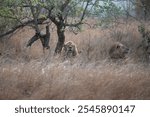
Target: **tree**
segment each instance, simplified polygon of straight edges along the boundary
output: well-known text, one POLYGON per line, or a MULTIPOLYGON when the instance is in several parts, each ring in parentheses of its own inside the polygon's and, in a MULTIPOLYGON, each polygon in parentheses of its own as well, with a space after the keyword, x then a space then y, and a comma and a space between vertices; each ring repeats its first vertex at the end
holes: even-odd
MULTIPOLYGON (((35 35, 33 36, 31 40, 36 40, 42 36, 38 25, 43 24, 43 22, 49 19, 51 21, 56 25, 57 29, 58 40, 55 51, 56 54, 61 52, 63 46, 65 41, 65 31, 67 27, 80 30, 80 25, 84 24, 85 22, 86 17, 96 13, 97 12, 96 16, 100 16, 99 12, 106 12, 106 9, 108 13, 112 10, 110 9, 118 8, 113 4, 112 0, 7 0, 3 1, 1 0, 0 12, 0 16, 6 18, 15 20, 18 24, 15 26, 7 32, 4 32, 6 33, 0 35, 0 37, 4 36, 13 32, 19 28, 24 26, 29 25, 33 27, 35 31, 35 35), (104 1, 106 5, 102 6, 99 2, 103 2, 104 1)), ((119 10, 115 9, 115 12, 119 10)))
POLYGON ((150 18, 150 1, 148 0, 136 0, 136 8, 137 12, 136 10, 138 16, 142 17, 143 18, 145 19, 143 20, 148 20, 146 19, 150 18))
POLYGON ((18 24, 17 26, 12 28, 12 29, 5 33, 0 35, 0 37, 4 36, 11 33, 21 27, 28 25, 32 23, 35 30, 36 34, 40 34, 40 31, 38 25, 42 23, 46 20, 49 19, 56 25, 57 29, 58 40, 57 45, 55 51, 55 53, 60 53, 64 43, 65 39, 65 30, 67 26, 73 27, 77 27, 82 24, 83 24, 83 20, 85 17, 86 11, 88 8, 88 7, 92 1, 92 0, 48 0, 17 0, 19 1, 13 0, 8 0, 0 2, 2 5, 0 9, 1 9, 1 13, 0 15, 1 17, 5 17, 10 19, 14 19, 18 24), (80 12, 80 19, 76 20, 73 21, 75 22, 69 22, 69 20, 71 21, 69 17, 72 15, 75 17, 79 14, 76 10, 81 7, 83 7, 80 12), (25 18, 26 20, 26 22, 22 22, 25 18), (16 10, 20 12, 22 13, 20 14, 19 14, 16 10), (43 10, 45 13, 40 12, 43 10), (72 12, 76 13, 76 15, 75 14, 72 14, 72 12))
POLYGON ((89 7, 89 6, 93 4, 93 0, 58 0, 54 1, 50 0, 45 0, 45 2, 47 5, 43 7, 48 11, 48 18, 56 25, 57 29, 58 40, 55 51, 56 54, 61 52, 63 46, 65 41, 65 31, 66 27, 74 27, 79 28, 79 25, 83 24, 83 21, 87 13, 86 13, 89 7), (72 15, 72 18, 75 18, 72 23, 71 17, 72 15), (78 16, 80 13, 80 17, 78 16), (77 10, 81 9, 80 10, 80 11, 77 10))

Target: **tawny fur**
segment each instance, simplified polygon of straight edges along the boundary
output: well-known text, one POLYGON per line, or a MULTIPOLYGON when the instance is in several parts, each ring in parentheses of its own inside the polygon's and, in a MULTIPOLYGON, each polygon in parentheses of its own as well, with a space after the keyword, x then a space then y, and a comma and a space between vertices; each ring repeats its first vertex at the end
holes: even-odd
POLYGON ((65 43, 63 47, 62 54, 64 58, 65 59, 69 58, 73 58, 78 55, 78 52, 76 44, 71 41, 69 41, 65 43))
POLYGON ((117 42, 115 43, 111 46, 111 47, 109 51, 109 54, 110 58, 115 59, 121 59, 125 58, 129 51, 129 48, 122 44, 123 43, 117 42))

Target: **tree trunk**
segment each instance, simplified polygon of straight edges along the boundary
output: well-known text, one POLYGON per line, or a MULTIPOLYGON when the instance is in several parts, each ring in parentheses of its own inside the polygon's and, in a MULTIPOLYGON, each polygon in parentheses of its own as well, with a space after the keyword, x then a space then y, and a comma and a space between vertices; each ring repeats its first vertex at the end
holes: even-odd
POLYGON ((58 25, 57 28, 58 41, 55 49, 55 54, 57 54, 61 53, 61 51, 63 47, 65 40, 65 36, 64 32, 65 34, 64 26, 60 25, 58 25))
POLYGON ((136 0, 137 4, 136 2, 136 8, 135 6, 136 10, 136 16, 140 19, 144 19, 145 21, 149 19, 150 17, 150 0, 136 0))

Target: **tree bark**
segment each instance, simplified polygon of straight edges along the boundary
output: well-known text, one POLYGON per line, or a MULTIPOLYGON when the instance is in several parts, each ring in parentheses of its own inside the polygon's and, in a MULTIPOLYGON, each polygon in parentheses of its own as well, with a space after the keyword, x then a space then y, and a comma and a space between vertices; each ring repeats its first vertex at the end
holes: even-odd
POLYGON ((65 40, 65 36, 64 32, 65 34, 64 26, 60 25, 57 25, 57 30, 58 40, 55 50, 55 54, 57 54, 61 53, 61 51, 63 47, 65 40))
POLYGON ((28 41, 27 46, 27 47, 30 46, 32 46, 33 43, 39 39, 39 37, 37 33, 28 41))
MULTIPOLYGON (((21 23, 21 24, 14 27, 8 31, 2 34, 0 34, 0 38, 1 38, 10 34, 16 31, 17 29, 22 28, 29 25, 30 24, 34 24, 34 20, 29 20, 27 21, 21 23)), ((47 20, 47 18, 39 18, 38 20, 38 24, 42 24, 43 22, 47 20)))
POLYGON ((150 17, 150 1, 148 0, 136 0, 136 14, 139 19, 144 19, 145 21, 149 19, 150 17))

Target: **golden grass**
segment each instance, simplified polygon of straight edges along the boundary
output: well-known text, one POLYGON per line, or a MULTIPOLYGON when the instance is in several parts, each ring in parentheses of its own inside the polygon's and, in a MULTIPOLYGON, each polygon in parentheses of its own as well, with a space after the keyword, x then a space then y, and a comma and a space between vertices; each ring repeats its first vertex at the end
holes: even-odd
POLYGON ((35 42, 31 48, 26 48, 25 45, 35 32, 33 30, 27 27, 21 30, 12 36, 9 40, 1 42, 0 51, 2 54, 0 57, 0 99, 150 99, 150 68, 148 63, 144 62, 142 54, 137 54, 136 49, 141 40, 140 35, 137 30, 137 23, 133 22, 128 24, 122 25, 109 29, 92 29, 88 28, 77 35, 73 34, 66 30, 66 41, 72 41, 76 43, 80 52, 79 56, 72 61, 63 61, 58 57, 53 56, 56 43, 57 39, 56 33, 51 30, 50 51, 49 49, 44 56, 42 52, 42 47, 39 41, 35 42), (123 43, 128 46, 133 51, 129 54, 129 58, 126 62, 122 61, 114 62, 109 59, 108 54, 108 48, 112 45, 114 41, 119 41, 123 43))

